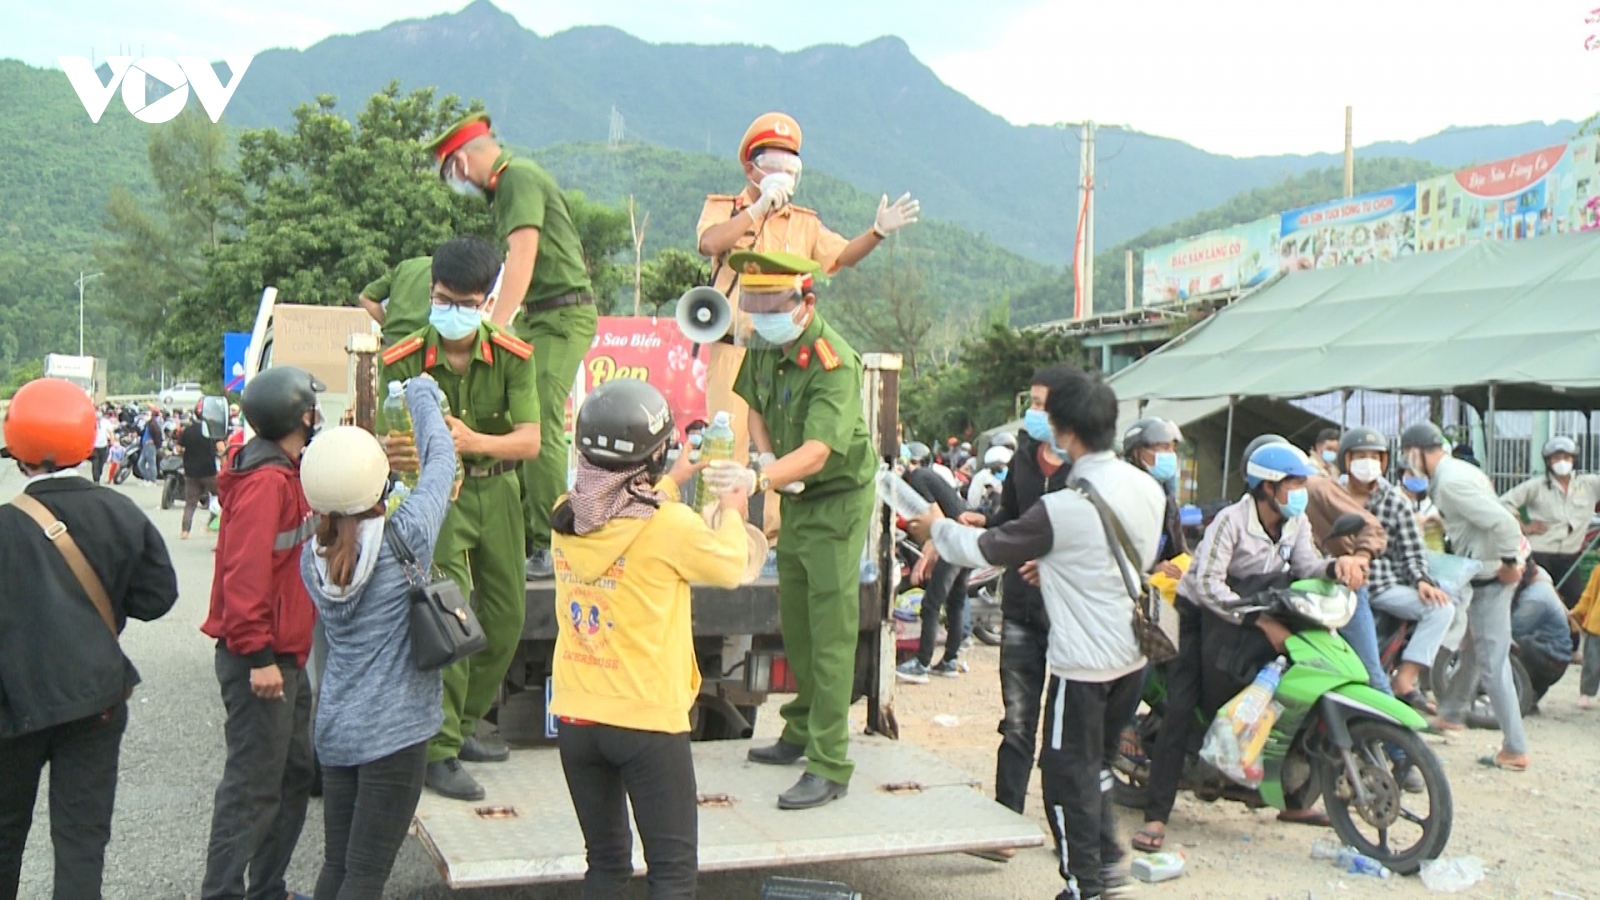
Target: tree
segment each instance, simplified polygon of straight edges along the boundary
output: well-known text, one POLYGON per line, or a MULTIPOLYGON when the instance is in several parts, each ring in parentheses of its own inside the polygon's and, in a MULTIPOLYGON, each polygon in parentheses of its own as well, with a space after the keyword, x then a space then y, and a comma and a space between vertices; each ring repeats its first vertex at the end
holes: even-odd
POLYGON ((676 302, 687 289, 710 282, 710 262, 694 253, 676 248, 666 248, 657 253, 656 257, 643 265, 641 273, 641 291, 642 305, 648 308, 650 315, 657 316, 674 313, 676 302))
POLYGON ((1016 417, 1015 399, 1017 392, 1025 390, 1034 371, 1043 366, 1061 361, 1085 365, 1085 354, 1077 340, 1052 332, 1036 330, 1021 331, 993 322, 985 331, 963 343, 956 364, 928 368, 912 379, 901 394, 901 417, 907 426, 907 434, 930 440, 954 434, 967 435, 1008 422, 1016 417))
POLYGON ((897 240, 880 259, 874 258, 859 269, 843 273, 835 279, 836 289, 825 292, 827 315, 858 350, 900 352, 914 376, 923 360, 929 333, 945 314, 934 305, 924 289, 923 277, 909 254, 903 252, 897 240))
POLYGON ((634 240, 629 213, 625 210, 590 201, 581 191, 571 190, 565 193, 584 256, 584 260, 600 314, 608 314, 616 310, 622 290, 633 281, 632 263, 622 260, 624 253, 632 248, 634 240))

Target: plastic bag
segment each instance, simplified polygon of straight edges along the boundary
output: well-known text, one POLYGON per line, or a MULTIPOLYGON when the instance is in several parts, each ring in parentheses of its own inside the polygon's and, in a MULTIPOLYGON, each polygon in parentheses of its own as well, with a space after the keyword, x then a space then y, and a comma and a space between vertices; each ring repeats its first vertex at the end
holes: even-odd
POLYGON ((1471 558, 1429 550, 1426 555, 1429 573, 1441 588, 1459 601, 1463 591, 1482 569, 1482 563, 1471 558))
POLYGON ((1243 722, 1230 713, 1219 712, 1208 730, 1200 753, 1201 758, 1234 782, 1249 788, 1258 788, 1265 774, 1261 761, 1265 743, 1273 726, 1285 708, 1280 704, 1272 701, 1253 722, 1243 722))

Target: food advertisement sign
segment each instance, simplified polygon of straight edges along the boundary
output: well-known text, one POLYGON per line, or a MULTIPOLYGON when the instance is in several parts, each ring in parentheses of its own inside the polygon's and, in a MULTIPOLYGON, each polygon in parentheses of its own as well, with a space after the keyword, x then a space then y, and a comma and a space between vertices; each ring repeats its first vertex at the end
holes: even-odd
POLYGON ((1420 250, 1445 250, 1486 240, 1520 240, 1576 230, 1584 227, 1587 201, 1596 194, 1595 140, 1557 145, 1418 183, 1418 214, 1420 250))
POLYGON ((1276 273, 1275 248, 1278 242, 1279 216, 1272 216, 1245 225, 1219 230, 1145 251, 1143 257, 1142 301, 1144 306, 1156 306, 1257 285, 1276 273))
MULTIPOLYGON (((691 354, 692 344, 681 333, 672 318, 599 317, 596 336, 577 376, 574 393, 577 403, 598 385, 616 378, 634 378, 650 382, 663 393, 673 414, 678 439, 682 439, 684 427, 691 421, 706 418, 707 349, 701 348, 698 357, 691 354)), ((571 411, 576 407, 569 404, 568 431, 572 428, 571 411)))
POLYGON ((1311 206, 1284 213, 1280 219, 1279 268, 1289 272, 1394 259, 1416 253, 1416 185, 1404 186, 1311 206))

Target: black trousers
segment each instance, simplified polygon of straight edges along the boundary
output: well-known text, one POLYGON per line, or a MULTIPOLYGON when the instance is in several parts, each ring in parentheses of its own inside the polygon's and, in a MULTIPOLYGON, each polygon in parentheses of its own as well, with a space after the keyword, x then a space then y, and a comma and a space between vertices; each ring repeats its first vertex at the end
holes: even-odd
POLYGON ((1099 897, 1105 889, 1101 872, 1119 862, 1123 852, 1118 844, 1110 797, 1113 778, 1110 767, 1118 749, 1120 732, 1136 711, 1143 681, 1143 670, 1106 682, 1069 681, 1052 674, 1049 678, 1044 711, 1045 742, 1040 761, 1046 815, 1060 856, 1060 873, 1068 884, 1057 900, 1099 897))
POLYGON ((279 658, 285 688, 283 700, 262 700, 250 691, 250 663, 218 644, 214 665, 226 711, 225 736, 227 755, 222 778, 216 792, 202 896, 203 900, 280 900, 287 895, 285 875, 304 822, 314 771, 310 735, 311 692, 306 674, 291 658, 279 658))
MULTIPOLYGON (((1580 555, 1533 552, 1531 556, 1532 561, 1544 569, 1551 577, 1553 583, 1562 584, 1558 593, 1565 607, 1569 610, 1575 608, 1586 585, 1575 576, 1562 580, 1580 559, 1580 555)), ((1571 645, 1574 653, 1578 651, 1580 645, 1581 633, 1573 632, 1571 645)))
POLYGON ((1002 638, 999 667, 1004 713, 997 730, 1003 738, 997 752, 995 784, 995 797, 999 803, 1019 813, 1023 812, 1031 773, 1034 766, 1042 699, 1048 667, 1049 623, 1042 603, 1024 604, 1005 604, 1002 613, 1002 638))
POLYGON ((602 724, 580 725, 562 721, 558 735, 558 747, 570 795, 586 843, 588 868, 584 883, 584 900, 609 900, 622 895, 633 874, 632 835, 627 816, 630 801, 643 845, 650 899, 694 898, 698 871, 698 833, 697 790, 688 733, 671 734, 627 729, 602 724))
POLYGON ((390 755, 353 767, 324 766, 324 799, 325 858, 315 891, 315 900, 380 900, 400 847, 408 833, 422 791, 427 760, 427 741, 425 740, 390 755))
POLYGON ((1163 716, 1155 745, 1150 750, 1150 769, 1144 821, 1166 823, 1170 817, 1183 771, 1200 701, 1202 679, 1201 656, 1201 611, 1186 599, 1179 598, 1176 604, 1179 614, 1178 655, 1165 664, 1166 688, 1163 716))
POLYGON ((970 570, 953 566, 941 560, 936 562, 925 590, 921 607, 921 635, 917 659, 926 667, 931 664, 939 626, 939 610, 944 609, 947 635, 943 661, 952 661, 958 658, 966 627, 967 581, 970 570))
POLYGON ((121 737, 127 725, 127 704, 119 704, 105 713, 10 738, 0 739, 0 900, 17 900, 23 853, 31 825, 42 769, 49 763, 49 810, 54 859, 53 897, 57 900, 82 900, 101 897, 105 849, 110 839, 121 737))
POLYGON ((94 447, 91 458, 92 481, 97 484, 101 482, 102 475, 109 453, 109 447, 94 447))

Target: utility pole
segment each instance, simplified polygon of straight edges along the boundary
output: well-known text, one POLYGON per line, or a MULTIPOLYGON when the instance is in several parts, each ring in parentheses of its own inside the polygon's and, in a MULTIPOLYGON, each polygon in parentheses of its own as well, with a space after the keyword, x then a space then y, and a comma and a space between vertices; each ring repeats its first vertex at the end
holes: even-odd
POLYGON ((1095 124, 1091 120, 1081 125, 1080 148, 1079 217, 1077 231, 1075 263, 1076 283, 1074 319, 1081 320, 1093 315, 1093 290, 1094 284, 1093 261, 1094 234, 1095 124))
POLYGON ((1353 106, 1347 106, 1345 112, 1344 167, 1344 197, 1349 198, 1353 196, 1353 106))
POLYGON ((1130 249, 1126 252, 1125 265, 1125 310, 1131 313, 1135 308, 1135 284, 1134 280, 1135 270, 1134 251, 1130 249))
POLYGON ((625 124, 623 116, 613 104, 610 113, 608 140, 608 150, 617 150, 625 135, 625 124))
POLYGON ((78 356, 84 356, 85 311, 84 292, 84 286, 87 281, 100 276, 104 273, 95 273, 86 275, 80 269, 80 278, 76 281, 79 292, 80 307, 79 312, 79 335, 78 356))

